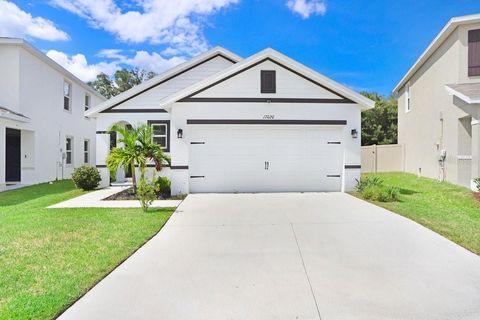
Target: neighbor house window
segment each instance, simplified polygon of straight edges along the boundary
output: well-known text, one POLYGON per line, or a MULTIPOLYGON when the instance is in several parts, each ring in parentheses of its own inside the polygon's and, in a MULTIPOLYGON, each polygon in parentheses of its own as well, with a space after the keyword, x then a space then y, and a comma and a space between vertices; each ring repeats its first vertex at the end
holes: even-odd
POLYGON ((407 83, 407 84, 405 88, 405 111, 408 112, 411 110, 411 90, 410 83, 407 83))
POLYGON ((87 164, 89 163, 89 158, 90 144, 88 139, 85 139, 84 142, 84 163, 87 164))
POLYGON ((71 137, 66 137, 66 141, 65 152, 66 157, 65 158, 66 164, 72 164, 73 162, 73 138, 71 137))
POLYGON ((63 94, 64 92, 64 106, 63 104, 64 110, 71 111, 71 96, 72 86, 70 82, 64 81, 63 94))
POLYGON ((261 93, 276 93, 276 74, 275 70, 261 70, 261 93))
POLYGON ((89 94, 85 94, 85 103, 84 101, 85 111, 86 111, 90 108, 91 100, 90 102, 91 98, 89 94))
POLYGON ((156 120, 154 121, 148 121, 152 128, 153 134, 152 141, 157 144, 161 146, 163 150, 168 152, 169 150, 169 126, 170 122, 167 120, 164 121, 160 120, 156 120))
POLYGON ((470 30, 468 33, 468 76, 480 76, 480 29, 475 30, 470 30))

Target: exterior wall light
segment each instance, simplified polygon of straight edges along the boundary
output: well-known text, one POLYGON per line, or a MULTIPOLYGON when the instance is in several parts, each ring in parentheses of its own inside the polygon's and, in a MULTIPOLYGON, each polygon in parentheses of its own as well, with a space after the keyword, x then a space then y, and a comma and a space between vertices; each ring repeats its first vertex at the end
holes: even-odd
POLYGON ((352 129, 351 131, 351 135, 353 139, 357 139, 358 137, 358 131, 356 129, 352 129))
POLYGON ((183 131, 182 129, 178 129, 177 132, 177 137, 178 139, 182 139, 183 137, 183 131))

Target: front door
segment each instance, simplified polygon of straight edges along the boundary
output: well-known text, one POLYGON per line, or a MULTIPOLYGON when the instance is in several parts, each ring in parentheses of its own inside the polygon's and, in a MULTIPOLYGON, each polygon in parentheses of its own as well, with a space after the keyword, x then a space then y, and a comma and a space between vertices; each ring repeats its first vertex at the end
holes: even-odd
POLYGON ((20 182, 21 178, 21 131, 19 130, 7 128, 6 131, 6 163, 5 172, 6 182, 20 182))

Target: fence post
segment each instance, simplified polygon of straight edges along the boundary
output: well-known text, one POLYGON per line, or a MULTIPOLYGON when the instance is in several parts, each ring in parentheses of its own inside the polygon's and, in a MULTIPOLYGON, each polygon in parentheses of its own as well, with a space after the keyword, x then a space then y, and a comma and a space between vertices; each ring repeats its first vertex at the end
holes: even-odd
POLYGON ((376 173, 377 173, 377 146, 378 145, 374 144, 372 150, 373 155, 372 160, 373 158, 373 172, 376 173))

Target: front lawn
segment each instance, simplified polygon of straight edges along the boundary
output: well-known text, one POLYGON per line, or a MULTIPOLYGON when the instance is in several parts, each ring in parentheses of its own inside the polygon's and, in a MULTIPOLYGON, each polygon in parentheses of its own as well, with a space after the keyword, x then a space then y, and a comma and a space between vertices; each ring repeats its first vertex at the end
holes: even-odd
POLYGON ((49 205, 75 197, 84 192, 75 189, 72 181, 62 181, 51 184, 43 184, 16 190, 0 193, 0 319, 50 319, 61 312, 106 275, 150 238, 159 231, 171 215, 175 209, 152 209, 145 214, 140 208, 124 209, 110 208, 94 209, 90 208, 70 209, 45 209, 49 205))
POLYGON ((375 202, 374 203, 387 209, 402 215, 419 223, 464 247, 480 255, 480 202, 474 199, 472 193, 469 189, 445 182, 441 183, 435 180, 426 178, 419 178, 413 174, 401 173, 379 173, 377 174, 368 174, 378 176, 383 180, 385 185, 400 188, 400 202, 389 202, 387 203, 375 202))

